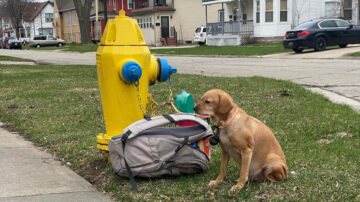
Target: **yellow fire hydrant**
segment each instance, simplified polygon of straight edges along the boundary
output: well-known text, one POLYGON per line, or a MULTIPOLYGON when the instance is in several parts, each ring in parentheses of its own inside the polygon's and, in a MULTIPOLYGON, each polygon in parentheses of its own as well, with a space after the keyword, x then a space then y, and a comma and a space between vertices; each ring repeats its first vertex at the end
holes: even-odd
POLYGON ((157 59, 150 53, 136 20, 126 17, 124 11, 120 11, 119 15, 112 20, 108 21, 103 35, 96 53, 97 72, 106 129, 106 134, 99 134, 97 137, 97 148, 103 151, 108 151, 108 145, 109 141, 113 136, 120 135, 125 128, 132 123, 138 120, 143 119, 146 112, 146 107, 150 100, 151 96, 148 92, 148 87, 158 81, 165 81, 170 78, 171 74, 177 72, 176 68, 169 66, 167 60, 162 58, 157 59))

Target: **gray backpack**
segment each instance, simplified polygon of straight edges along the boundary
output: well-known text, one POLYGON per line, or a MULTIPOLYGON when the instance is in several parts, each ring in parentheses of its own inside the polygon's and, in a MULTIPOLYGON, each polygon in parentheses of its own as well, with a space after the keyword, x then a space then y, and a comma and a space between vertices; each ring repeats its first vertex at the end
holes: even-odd
POLYGON ((207 138, 213 134, 210 126, 205 120, 190 114, 174 114, 170 115, 166 115, 140 120, 130 125, 124 130, 122 135, 114 136, 110 141, 108 146, 112 167, 119 176, 129 177, 133 190, 136 191, 136 185, 133 177, 148 177, 152 178, 166 176, 178 176, 184 174, 189 174, 198 173, 204 171, 208 168, 209 158, 203 151, 193 145, 196 142, 207 138), (194 122, 198 124, 194 126, 176 127, 162 127, 169 124, 181 122, 194 122))

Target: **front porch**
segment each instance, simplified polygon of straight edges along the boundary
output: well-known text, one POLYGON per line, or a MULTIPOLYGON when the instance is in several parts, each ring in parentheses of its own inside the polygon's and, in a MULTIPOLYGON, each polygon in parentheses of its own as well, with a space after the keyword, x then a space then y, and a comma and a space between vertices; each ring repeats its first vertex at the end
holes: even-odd
POLYGON ((235 46, 244 44, 248 44, 252 40, 254 36, 253 5, 253 0, 202 0, 206 13, 206 23, 207 33, 206 43, 207 45, 222 46, 235 46), (207 7, 213 4, 221 4, 221 9, 218 10, 218 22, 208 22, 208 16, 207 7))

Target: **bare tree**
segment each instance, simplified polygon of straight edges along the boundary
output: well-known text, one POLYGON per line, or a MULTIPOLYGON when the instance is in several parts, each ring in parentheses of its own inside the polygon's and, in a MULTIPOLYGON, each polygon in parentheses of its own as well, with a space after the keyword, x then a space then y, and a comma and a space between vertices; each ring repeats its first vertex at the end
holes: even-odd
POLYGON ((79 21, 80 28, 81 42, 82 43, 91 43, 90 30, 90 13, 92 6, 92 1, 94 0, 73 0, 77 13, 79 21))
POLYGON ((2 15, 6 15, 6 17, 10 18, 10 20, 14 29, 15 29, 17 39, 18 38, 20 37, 20 28, 22 28, 22 23, 24 16, 23 16, 26 11, 28 4, 28 0, 0 0, 0 4, 5 12, 7 12, 2 15))

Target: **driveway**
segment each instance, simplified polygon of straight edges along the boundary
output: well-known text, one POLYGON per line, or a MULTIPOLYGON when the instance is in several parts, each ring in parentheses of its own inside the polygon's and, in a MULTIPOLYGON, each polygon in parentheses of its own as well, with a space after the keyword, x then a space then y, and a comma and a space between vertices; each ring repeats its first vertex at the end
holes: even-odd
MULTIPOLYGON (((348 59, 344 58, 326 59, 317 59, 311 58, 305 59, 301 58, 257 57, 244 57, 234 58, 214 57, 170 56, 163 56, 169 60, 169 64, 177 67, 179 73, 190 74, 196 74, 210 76, 243 77, 259 76, 284 80, 288 80, 299 84, 314 91, 319 92, 329 97, 332 101, 336 102, 347 103, 355 109, 360 111, 360 59, 348 59)), ((74 64, 95 65, 95 53, 83 53, 44 51, 16 50, 0 50, 0 55, 6 55, 33 59, 43 63, 64 64, 74 64)), ((333 50, 321 52, 324 57, 332 52, 333 50)), ((353 47, 340 50, 352 49, 353 47)), ((311 53, 299 54, 306 55, 311 53)), ((355 49, 360 47, 354 47, 355 49)))
POLYGON ((342 57, 347 54, 356 52, 360 52, 360 45, 356 44, 358 45, 350 45, 346 48, 332 47, 326 51, 316 52, 312 49, 307 49, 302 53, 298 54, 293 52, 276 54, 266 55, 262 57, 266 58, 272 58, 293 59, 301 59, 299 58, 307 59, 311 58, 316 59, 331 59, 338 58, 342 57))

